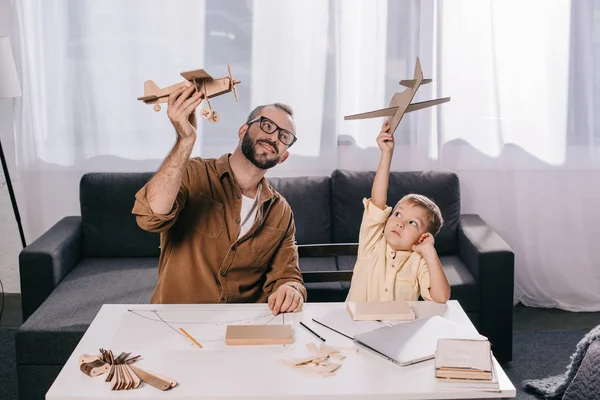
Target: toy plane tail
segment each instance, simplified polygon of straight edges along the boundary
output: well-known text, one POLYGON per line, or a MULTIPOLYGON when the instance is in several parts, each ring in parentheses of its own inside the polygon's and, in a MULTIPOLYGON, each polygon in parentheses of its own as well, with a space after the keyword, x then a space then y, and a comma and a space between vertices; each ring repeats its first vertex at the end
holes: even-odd
POLYGON ((148 80, 144 82, 144 97, 151 96, 156 96, 160 89, 152 80, 148 80))

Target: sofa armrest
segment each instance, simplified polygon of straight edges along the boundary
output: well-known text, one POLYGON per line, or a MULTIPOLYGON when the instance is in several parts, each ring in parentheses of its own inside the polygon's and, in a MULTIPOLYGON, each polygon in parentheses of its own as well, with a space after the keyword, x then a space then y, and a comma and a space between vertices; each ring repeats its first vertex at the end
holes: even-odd
POLYGON ((513 309, 514 285, 514 253, 508 244, 485 223, 478 215, 465 214, 460 217, 458 228, 458 256, 463 262, 473 275, 479 287, 481 298, 481 309, 479 319, 479 329, 481 334, 488 337, 493 347, 494 354, 500 361, 510 361, 512 356, 513 309))
POLYGON ((62 219, 36 240, 20 252, 19 261, 23 322, 36 310, 71 270, 82 258, 82 219, 78 216, 71 216, 62 219))

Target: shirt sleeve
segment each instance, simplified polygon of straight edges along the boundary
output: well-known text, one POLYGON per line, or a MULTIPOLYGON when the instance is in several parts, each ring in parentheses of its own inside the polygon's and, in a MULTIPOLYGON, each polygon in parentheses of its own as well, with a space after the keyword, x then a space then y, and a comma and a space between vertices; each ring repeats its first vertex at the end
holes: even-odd
POLYGON ((371 252, 382 236, 387 219, 391 213, 392 208, 388 206, 383 210, 374 205, 371 201, 371 199, 363 199, 364 211, 359 234, 359 244, 358 253, 359 257, 364 253, 371 252))
POLYGON ((417 277, 419 286, 420 294, 423 299, 428 301, 432 301, 430 293, 430 286, 431 288, 430 280, 430 276, 428 268, 425 260, 421 257, 420 259, 417 273, 417 277))
POLYGON ((293 286, 301 293, 305 302, 307 299, 307 295, 298 261, 298 250, 295 241, 295 232, 296 230, 293 216, 290 211, 290 221, 284 237, 270 262, 269 269, 266 275, 266 279, 263 287, 268 296, 275 291, 282 285, 287 284, 293 286))
POLYGON ((190 164, 189 161, 183 175, 182 181, 172 208, 169 213, 163 215, 154 213, 150 206, 147 194, 147 184, 138 191, 135 196, 135 200, 132 212, 136 217, 136 222, 141 229, 151 232, 160 232, 168 230, 176 221, 179 214, 187 202, 190 184, 190 164))

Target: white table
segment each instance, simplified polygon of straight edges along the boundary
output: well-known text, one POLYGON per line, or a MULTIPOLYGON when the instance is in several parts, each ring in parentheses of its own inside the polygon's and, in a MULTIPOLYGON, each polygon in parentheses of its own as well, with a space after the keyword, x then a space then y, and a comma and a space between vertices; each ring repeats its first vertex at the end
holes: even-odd
MULTIPOLYGON (((436 390, 433 360, 401 367, 361 347, 356 354, 349 354, 333 377, 318 377, 306 375, 277 363, 277 359, 289 359, 307 355, 306 343, 323 343, 297 322, 301 321, 327 340, 326 344, 334 346, 353 346, 351 340, 313 322, 312 318, 344 307, 344 303, 307 303, 301 313, 279 315, 274 320, 266 304, 180 305, 104 305, 94 320, 46 395, 46 400, 131 398, 140 399, 306 399, 446 399, 469 398, 501 398, 516 397, 515 388, 494 358, 502 392, 446 392, 436 390), (180 385, 165 392, 144 384, 138 389, 123 391, 111 391, 109 383, 104 382, 104 375, 91 378, 79 371, 76 359, 82 354, 97 354, 100 347, 111 350, 116 354, 124 351, 143 356, 135 365, 152 372, 177 380, 180 385), (226 325, 242 323, 285 323, 293 325, 295 343, 291 345, 265 346, 226 346, 223 339, 226 325), (195 346, 177 331, 181 326, 203 345, 202 349, 195 346)), ((439 315, 474 330, 476 330, 456 300, 445 304, 437 304, 430 302, 415 302, 411 304, 418 318, 439 315)))

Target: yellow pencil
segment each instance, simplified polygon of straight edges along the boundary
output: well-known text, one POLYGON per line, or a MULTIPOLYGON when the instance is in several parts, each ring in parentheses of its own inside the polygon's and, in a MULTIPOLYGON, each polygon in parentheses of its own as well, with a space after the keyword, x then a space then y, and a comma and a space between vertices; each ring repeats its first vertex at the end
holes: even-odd
POLYGON ((202 348, 202 345, 187 332, 182 328, 179 328, 181 332, 191 340, 194 344, 200 348, 202 348))

